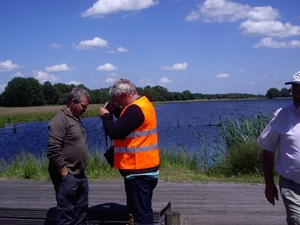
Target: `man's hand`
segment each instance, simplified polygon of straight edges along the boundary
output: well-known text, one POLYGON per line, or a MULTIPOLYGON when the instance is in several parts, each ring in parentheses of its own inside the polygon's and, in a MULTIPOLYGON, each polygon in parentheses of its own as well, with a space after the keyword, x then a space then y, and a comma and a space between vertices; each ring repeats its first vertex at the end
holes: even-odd
POLYGON ((68 174, 68 170, 66 166, 61 166, 63 167, 58 168, 58 170, 61 175, 62 179, 64 179, 67 175, 68 174))
POLYGON ((278 202, 279 198, 278 200, 278 191, 276 185, 273 183, 274 184, 266 185, 265 192, 265 196, 268 201, 273 205, 275 205, 275 198, 278 202))
POLYGON ((98 114, 100 118, 101 117, 105 114, 110 112, 109 111, 103 107, 100 107, 99 110, 98 114))
POLYGON ((117 103, 113 102, 108 102, 104 105, 106 105, 104 108, 108 110, 110 112, 114 112, 117 108, 118 107, 117 103))

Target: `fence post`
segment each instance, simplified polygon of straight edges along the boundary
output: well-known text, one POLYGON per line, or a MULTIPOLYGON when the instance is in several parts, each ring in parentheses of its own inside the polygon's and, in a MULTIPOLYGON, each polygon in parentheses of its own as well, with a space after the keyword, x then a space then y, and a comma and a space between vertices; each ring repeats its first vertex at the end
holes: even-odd
POLYGON ((171 212, 166 212, 165 219, 165 225, 180 225, 180 219, 181 217, 179 212, 169 211, 171 212))

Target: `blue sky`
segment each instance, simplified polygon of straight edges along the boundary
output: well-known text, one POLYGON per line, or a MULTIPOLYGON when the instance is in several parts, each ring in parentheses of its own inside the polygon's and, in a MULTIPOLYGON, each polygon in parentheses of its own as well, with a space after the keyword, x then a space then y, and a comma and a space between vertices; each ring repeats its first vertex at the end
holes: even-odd
POLYGON ((46 80, 52 83, 83 84, 91 90, 110 87, 118 78, 128 78, 139 87, 160 85, 171 91, 181 92, 187 89, 193 93, 213 94, 236 93, 265 94, 269 88, 283 88, 285 82, 292 80, 293 74, 300 70, 300 0, 279 1, 269 0, 252 1, 246 0, 141 0, 0 0, 0 93, 3 92, 7 83, 15 77, 35 77, 42 85, 46 80))

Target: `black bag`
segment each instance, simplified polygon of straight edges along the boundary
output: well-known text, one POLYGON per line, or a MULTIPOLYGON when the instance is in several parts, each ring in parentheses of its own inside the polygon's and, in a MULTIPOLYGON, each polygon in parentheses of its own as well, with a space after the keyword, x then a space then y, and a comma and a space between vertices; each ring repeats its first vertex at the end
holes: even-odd
POLYGON ((113 145, 109 147, 104 154, 104 156, 109 164, 110 164, 111 167, 113 167, 114 163, 114 147, 113 145))

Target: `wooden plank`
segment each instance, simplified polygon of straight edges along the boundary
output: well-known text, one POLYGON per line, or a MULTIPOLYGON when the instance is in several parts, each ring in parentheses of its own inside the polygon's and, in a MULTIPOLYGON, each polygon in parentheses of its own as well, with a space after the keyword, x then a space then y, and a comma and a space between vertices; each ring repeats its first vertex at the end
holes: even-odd
MULTIPOLYGON (((153 206, 154 212, 158 214, 163 205, 167 205, 171 200, 171 211, 178 212, 187 220, 188 225, 197 225, 201 224, 210 225, 233 225, 237 224, 242 225, 263 225, 267 224, 278 225, 286 224, 285 217, 285 210, 282 200, 276 201, 275 207, 268 203, 264 196, 264 185, 258 184, 243 184, 206 182, 170 182, 159 180, 153 196, 153 206)), ((44 209, 47 211, 56 206, 53 185, 48 181, 12 180, 0 180, 0 209, 7 208, 38 209, 44 209)), ((96 180, 89 180, 90 189, 89 198, 89 208, 102 204, 115 203, 126 206, 126 197, 123 180, 112 181, 96 180)))
MULTIPOLYGON (((22 223, 21 219, 28 222, 30 219, 34 223, 38 223, 46 220, 50 225, 55 219, 55 208, 56 204, 53 186, 51 182, 42 181, 12 180, 4 182, 0 181, 0 191, 7 193, 0 198, 0 225, 7 221, 15 220, 15 224, 22 223)), ((95 184, 92 180, 90 183, 89 206, 89 223, 96 224, 100 224, 114 222, 118 221, 123 224, 127 223, 130 219, 126 211, 126 198, 124 189, 122 187, 122 182, 117 182, 118 185, 104 182, 99 187, 99 183, 95 184)), ((154 219, 156 224, 160 224, 164 219, 164 213, 170 210, 171 205, 170 201, 160 201, 154 204, 154 219)))

